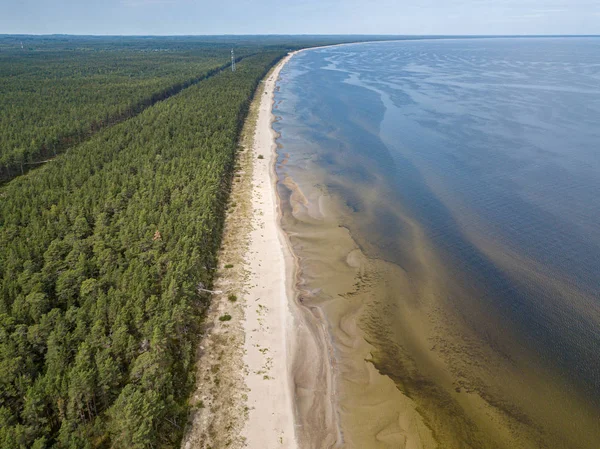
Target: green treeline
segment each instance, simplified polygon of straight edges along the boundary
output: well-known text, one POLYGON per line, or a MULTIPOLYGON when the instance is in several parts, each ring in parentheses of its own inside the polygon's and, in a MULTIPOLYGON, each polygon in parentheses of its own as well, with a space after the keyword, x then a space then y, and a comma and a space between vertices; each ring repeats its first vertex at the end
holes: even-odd
POLYGON ((81 142, 100 129, 137 114, 146 107, 186 87, 196 80, 212 73, 220 66, 229 62, 229 49, 202 47, 198 50, 159 52, 114 50, 106 51, 57 51, 10 53, 0 54, 0 179, 10 179, 27 171, 28 166, 42 160, 54 157, 65 148, 81 142))
MULTIPOLYGON (((186 401, 194 381, 193 364, 199 322, 208 300, 198 289, 211 284, 240 129, 256 84, 283 53, 279 50, 244 58, 235 73, 224 71, 193 86, 126 121, 102 131, 40 169, 13 180, 0 189, 0 448, 124 448, 177 447, 187 418, 186 401)), ((209 67, 195 66, 194 74, 209 67)))

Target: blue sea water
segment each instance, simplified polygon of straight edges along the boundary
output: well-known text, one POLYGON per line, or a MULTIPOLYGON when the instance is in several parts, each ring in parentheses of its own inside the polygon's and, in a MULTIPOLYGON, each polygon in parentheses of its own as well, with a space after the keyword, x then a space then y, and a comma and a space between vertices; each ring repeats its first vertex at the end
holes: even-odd
POLYGON ((346 225, 368 255, 396 263, 409 273, 418 271, 418 262, 410 252, 408 222, 418 223, 430 245, 446 264, 448 272, 471 292, 470 299, 457 299, 459 307, 480 307, 495 311, 500 326, 510 330, 548 366, 555 367, 594 403, 600 403, 600 38, 506 38, 405 41, 340 46, 304 52, 294 57, 282 72, 281 91, 277 94, 279 122, 275 126, 291 167, 300 167, 305 159, 326 172, 325 187, 347 204, 350 212, 346 225))

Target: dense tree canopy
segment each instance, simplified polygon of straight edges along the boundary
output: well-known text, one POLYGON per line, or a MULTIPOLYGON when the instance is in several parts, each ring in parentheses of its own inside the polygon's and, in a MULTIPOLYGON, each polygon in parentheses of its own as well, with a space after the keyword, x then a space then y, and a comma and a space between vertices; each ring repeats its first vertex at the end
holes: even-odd
MULTIPOLYGON (((102 130, 39 169, 18 177, 0 188, 0 448, 136 448, 177 446, 186 418, 186 399, 191 387, 197 328, 206 300, 198 287, 210 285, 220 242, 225 204, 240 130, 251 97, 260 79, 283 52, 264 52, 243 59, 235 73, 223 71, 117 125, 102 130)), ((107 108, 121 108, 151 91, 165 86, 177 79, 167 74, 168 82, 139 74, 133 87, 113 82, 110 95, 97 94, 104 81, 89 73, 94 82, 68 91, 81 92, 82 104, 61 103, 62 75, 39 85, 55 88, 56 115, 50 101, 29 127, 36 144, 25 147, 31 149, 59 133, 36 134, 37 120, 44 120, 43 129, 54 126, 54 117, 72 113, 78 126, 85 126, 85 118, 101 119, 107 108)), ((98 55, 98 65, 80 70, 101 71, 105 64, 112 77, 127 77, 130 70, 168 72, 172 70, 134 59, 120 64, 98 55)), ((221 62, 215 57, 192 65, 179 79, 185 79, 221 62)), ((21 90, 36 89, 34 81, 24 72, 21 90)), ((18 105, 5 114, 19 117, 18 105)), ((3 76, 19 67, 3 68, 3 76)), ((6 142, 16 135, 13 131, 6 134, 6 142)))
POLYGON ((31 52, 10 52, 0 53, 0 177, 6 179, 22 173, 27 164, 53 157, 68 146, 82 141, 101 128, 138 113, 146 107, 186 86, 227 62, 229 58, 229 49, 203 49, 195 51, 160 51, 156 52, 129 50, 90 51, 86 50, 31 52))

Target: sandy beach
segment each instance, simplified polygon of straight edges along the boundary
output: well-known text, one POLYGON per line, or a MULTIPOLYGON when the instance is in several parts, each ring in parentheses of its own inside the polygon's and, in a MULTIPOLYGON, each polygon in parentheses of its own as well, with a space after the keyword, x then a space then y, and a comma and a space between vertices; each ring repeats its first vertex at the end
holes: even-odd
POLYGON ((245 446, 251 448, 309 448, 334 447, 340 445, 342 440, 335 408, 335 393, 333 373, 334 356, 325 320, 320 309, 307 307, 301 304, 301 293, 297 288, 300 279, 299 264, 292 251, 289 239, 281 226, 281 203, 277 193, 277 176, 275 172, 277 157, 277 135, 273 129, 277 106, 273 100, 282 68, 297 52, 293 52, 284 58, 264 80, 254 129, 251 207, 252 227, 245 259, 249 276, 245 293, 244 349, 245 383, 247 390, 247 418, 242 433, 245 446))
POLYGON ((300 266, 291 248, 289 237, 281 227, 281 202, 277 192, 277 177, 275 170, 278 154, 277 135, 273 128, 277 108, 274 97, 281 70, 290 59, 305 49, 287 55, 264 80, 253 139, 252 227, 246 259, 249 275, 248 289, 246 293, 244 363, 246 367, 246 375, 248 418, 243 430, 243 439, 249 448, 316 448, 335 447, 341 444, 342 439, 335 407, 335 393, 333 372, 334 356, 325 320, 319 308, 305 307, 302 303, 302 292, 297 288, 300 281, 300 266))
POLYGON ((280 226, 281 216, 276 188, 275 162, 277 158, 276 135, 272 127, 273 122, 274 94, 281 69, 295 53, 291 53, 277 64, 258 87, 242 136, 243 149, 240 153, 230 200, 230 209, 226 220, 219 268, 214 285, 214 292, 197 358, 197 388, 191 399, 192 411, 186 434, 182 444, 182 449, 235 448, 298 448, 305 432, 297 426, 299 416, 310 412, 310 434, 323 441, 324 433, 331 431, 331 415, 331 402, 322 393, 322 379, 330 388, 329 363, 317 351, 328 351, 314 341, 323 341, 324 329, 304 324, 303 313, 295 303, 296 264, 289 249, 289 243, 280 226), (295 353, 307 358, 299 368, 294 367, 295 353), (231 315, 231 320, 220 320, 226 314, 231 315))
POLYGON ((292 390, 287 363, 292 345, 294 318, 291 311, 286 282, 286 261, 290 256, 278 223, 278 209, 273 168, 276 155, 272 119, 272 108, 274 91, 281 68, 293 56, 289 55, 277 65, 264 81, 254 136, 253 155, 252 213, 253 225, 246 261, 250 276, 248 289, 245 295, 245 320, 243 325, 245 334, 244 361, 247 371, 245 380, 248 390, 247 405, 250 411, 242 433, 249 448, 298 448, 295 435, 292 390))

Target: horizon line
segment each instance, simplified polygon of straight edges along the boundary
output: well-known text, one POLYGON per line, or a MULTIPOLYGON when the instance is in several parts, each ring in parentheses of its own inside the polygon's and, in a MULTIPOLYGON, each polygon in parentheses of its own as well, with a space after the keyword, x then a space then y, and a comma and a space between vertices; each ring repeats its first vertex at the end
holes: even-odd
POLYGON ((600 34, 362 34, 358 33, 350 34, 333 34, 329 33, 325 34, 275 34, 271 33, 265 34, 168 34, 82 34, 60 33, 0 33, 0 37, 18 36, 45 37, 325 37, 394 37, 398 38, 407 37, 600 37, 600 34))

